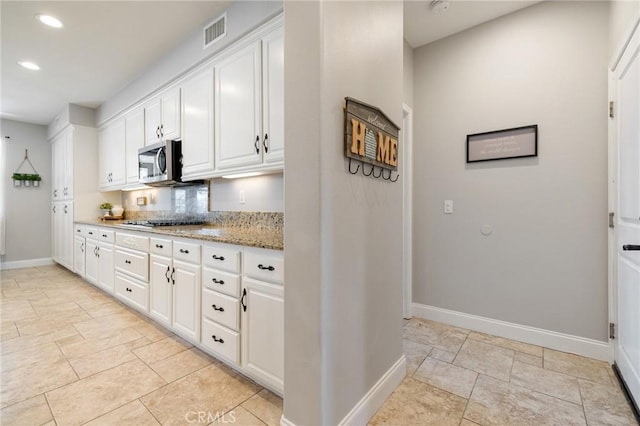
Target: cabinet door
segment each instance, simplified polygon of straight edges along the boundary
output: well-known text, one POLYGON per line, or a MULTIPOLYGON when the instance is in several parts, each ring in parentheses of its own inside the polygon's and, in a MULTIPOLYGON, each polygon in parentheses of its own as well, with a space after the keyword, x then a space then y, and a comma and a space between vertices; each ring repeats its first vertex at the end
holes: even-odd
POLYGON ((250 374, 258 377, 278 390, 283 391, 284 345, 284 291, 281 285, 265 283, 247 278, 243 278, 243 297, 246 310, 242 314, 242 360, 243 368, 250 374))
POLYGON ((98 275, 99 271, 98 264, 98 257, 97 253, 98 247, 98 242, 95 240, 87 238, 86 240, 85 259, 85 279, 92 284, 97 285, 98 281, 98 275))
POLYGON ((159 129, 161 122, 161 98, 156 98, 144 106, 144 123, 145 145, 149 145, 160 141, 160 136, 159 129))
POLYGON ((183 84, 182 89, 182 149, 183 161, 182 176, 183 180, 202 177, 213 172, 214 168, 213 123, 213 69, 209 69, 192 77, 183 84))
POLYGON ((74 175, 74 133, 72 129, 68 129, 65 133, 63 141, 62 157, 60 160, 63 168, 62 181, 62 189, 63 199, 68 200, 73 199, 74 175))
POLYGON ((113 294, 114 290, 114 245, 110 244, 100 243, 98 251, 99 268, 98 279, 98 285, 107 292, 113 294))
POLYGON ((224 60, 215 68, 215 124, 216 168, 221 169, 258 164, 262 162, 262 142, 260 125, 261 117, 260 84, 261 66, 260 43, 257 42, 224 60))
POLYGON ((52 257, 55 262, 60 263, 62 262, 61 255, 62 257, 62 236, 63 234, 62 229, 63 225, 62 221, 63 211, 63 202, 54 202, 52 205, 52 218, 51 222, 52 226, 52 257))
POLYGON ((99 163, 99 183, 100 189, 113 189, 124 184, 126 180, 125 171, 125 129, 124 120, 121 119, 100 130, 99 138, 99 155, 98 159, 99 163))
POLYGON ((161 98, 161 120, 160 125, 163 140, 179 139, 181 134, 180 105, 180 88, 174 88, 164 93, 161 98))
POLYGON ((85 276, 85 251, 86 247, 85 238, 78 236, 74 236, 74 266, 73 271, 79 275, 84 278, 85 276))
POLYGON ((125 140, 126 174, 126 184, 134 184, 138 183, 139 173, 138 150, 144 146, 145 141, 144 118, 144 110, 140 108, 129 113, 125 118, 125 140))
POLYGON ((53 140, 51 145, 52 153, 52 200, 60 200, 64 199, 63 192, 63 188, 65 184, 65 172, 66 164, 65 160, 66 152, 66 133, 64 133, 53 140))
POLYGON ((172 325, 172 295, 173 287, 171 279, 171 272, 172 262, 170 258, 152 255, 150 259, 150 315, 158 321, 168 326, 172 325))
POLYGON ((263 118, 262 124, 263 128, 263 135, 264 163, 275 163, 284 161, 284 39, 283 28, 279 28, 267 36, 263 40, 262 84, 263 118))
POLYGON ((73 258, 74 254, 73 239, 74 238, 73 231, 73 202, 64 202, 62 206, 61 223, 61 249, 60 264, 73 272, 74 262, 73 258))
POLYGON ((200 266, 190 264, 178 261, 174 261, 173 274, 173 327, 176 332, 184 337, 199 343, 200 333, 200 302, 201 280, 200 266))

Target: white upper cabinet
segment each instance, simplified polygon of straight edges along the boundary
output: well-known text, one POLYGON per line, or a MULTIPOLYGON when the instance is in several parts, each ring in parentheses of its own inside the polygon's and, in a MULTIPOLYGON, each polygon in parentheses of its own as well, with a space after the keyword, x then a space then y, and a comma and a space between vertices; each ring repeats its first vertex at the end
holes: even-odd
POLYGON ((213 92, 214 78, 214 68, 209 68, 190 77, 181 85, 182 105, 182 150, 183 160, 182 177, 184 181, 209 177, 214 171, 213 117, 213 108, 214 96, 213 92))
POLYGON ((126 114, 125 119, 125 146, 126 168, 126 185, 138 185, 139 164, 138 159, 138 150, 145 146, 144 119, 144 110, 140 107, 126 114))
POLYGON ((180 87, 174 87, 164 92, 147 103, 144 108, 145 145, 149 145, 164 140, 179 139, 181 127, 180 116, 180 87))
POLYGON ((52 197, 53 200, 69 200, 73 198, 73 163, 74 159, 73 142, 73 129, 69 128, 52 140, 52 172, 53 176, 52 197))
POLYGON ((262 85, 263 107, 263 136, 264 163, 275 163, 284 161, 284 29, 279 28, 263 38, 262 49, 262 57, 263 81, 262 85))
POLYGON ((278 28, 261 39, 220 61, 216 66, 216 97, 215 120, 216 142, 216 169, 227 171, 238 171, 268 169, 274 169, 281 167, 284 156, 284 91, 283 87, 284 57, 283 30, 278 28))
POLYGON ((121 118, 100 129, 99 134, 98 148, 99 170, 98 182, 101 190, 110 190, 115 189, 124 185, 126 181, 125 162, 125 120, 121 118))
POLYGON ((256 42, 228 57, 216 65, 216 105, 215 109, 216 153, 216 169, 224 169, 257 164, 261 163, 261 105, 260 101, 261 67, 260 43, 256 42))

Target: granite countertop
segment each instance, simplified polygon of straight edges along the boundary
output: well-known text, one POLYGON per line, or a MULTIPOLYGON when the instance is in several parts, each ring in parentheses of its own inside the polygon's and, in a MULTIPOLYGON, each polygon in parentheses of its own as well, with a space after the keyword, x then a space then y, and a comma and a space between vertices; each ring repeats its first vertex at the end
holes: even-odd
POLYGON ((118 230, 141 232, 164 235, 231 244, 245 246, 279 250, 284 250, 284 238, 282 230, 265 229, 254 227, 225 227, 209 225, 200 225, 144 227, 135 227, 124 225, 122 220, 109 220, 107 221, 77 221, 74 223, 104 227, 114 228, 118 230))

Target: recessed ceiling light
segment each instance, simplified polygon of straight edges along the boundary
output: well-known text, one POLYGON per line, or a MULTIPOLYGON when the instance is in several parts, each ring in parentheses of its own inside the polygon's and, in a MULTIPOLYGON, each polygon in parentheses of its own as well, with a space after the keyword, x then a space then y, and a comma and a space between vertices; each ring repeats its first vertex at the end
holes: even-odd
POLYGON ((20 61, 19 64, 23 67, 30 70, 40 70, 40 67, 36 64, 32 62, 26 61, 20 61))
POLYGON ((61 21, 54 17, 49 15, 44 14, 40 14, 35 17, 42 23, 51 27, 58 28, 64 27, 61 21))

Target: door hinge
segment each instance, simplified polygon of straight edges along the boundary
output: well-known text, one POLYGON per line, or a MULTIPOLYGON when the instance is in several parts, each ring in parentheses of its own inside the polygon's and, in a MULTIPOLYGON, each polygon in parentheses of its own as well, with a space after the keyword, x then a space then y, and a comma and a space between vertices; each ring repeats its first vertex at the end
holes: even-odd
POLYGON ((614 118, 614 101, 610 101, 609 104, 609 118, 614 118))
POLYGON ((615 339, 615 324, 613 323, 609 323, 609 338, 611 339, 615 339))
POLYGON ((611 229, 615 228, 614 219, 615 213, 613 212, 609 212, 609 223, 608 225, 611 229))

